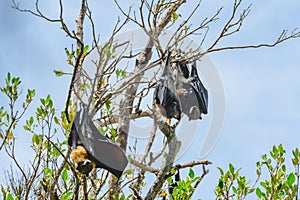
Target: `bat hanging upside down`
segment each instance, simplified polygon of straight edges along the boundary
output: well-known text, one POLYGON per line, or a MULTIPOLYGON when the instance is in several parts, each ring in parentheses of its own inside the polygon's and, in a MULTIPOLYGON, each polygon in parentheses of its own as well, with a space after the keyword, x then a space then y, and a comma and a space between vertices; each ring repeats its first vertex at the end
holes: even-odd
POLYGON ((182 112, 191 120, 195 120, 202 119, 202 114, 208 114, 208 92, 201 81, 198 74, 197 69, 196 62, 195 60, 191 67, 191 73, 187 64, 178 62, 176 66, 177 75, 178 79, 176 87, 176 91, 180 99, 182 107, 182 112))
POLYGON ((156 110, 159 115, 165 117, 166 117, 166 121, 168 125, 171 125, 171 119, 173 118, 177 120, 178 122, 181 118, 181 105, 180 100, 176 92, 175 84, 175 78, 170 68, 170 60, 171 52, 168 52, 166 58, 163 63, 162 67, 164 67, 164 70, 162 75, 159 80, 156 84, 156 87, 154 93, 154 102, 156 106, 157 110, 156 110))
POLYGON ((76 168, 80 173, 88 175, 92 170, 92 169, 96 168, 96 163, 90 159, 86 150, 83 146, 79 145, 72 151, 71 156, 72 160, 76 163, 76 168))
POLYGON ((68 140, 68 143, 72 150, 71 157, 76 164, 76 170, 83 174, 87 175, 95 168, 101 168, 105 169, 116 176, 119 180, 128 162, 124 151, 115 143, 100 133, 89 115, 88 110, 85 106, 81 105, 81 109, 77 111, 74 120, 68 140))

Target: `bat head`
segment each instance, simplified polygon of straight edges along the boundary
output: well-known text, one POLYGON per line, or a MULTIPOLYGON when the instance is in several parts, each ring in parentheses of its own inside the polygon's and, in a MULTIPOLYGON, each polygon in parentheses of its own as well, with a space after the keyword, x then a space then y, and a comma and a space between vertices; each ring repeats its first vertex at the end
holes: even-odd
POLYGON ((200 112, 199 107, 195 106, 192 106, 190 109, 188 114, 189 120, 193 120, 202 119, 201 114, 201 110, 200 112))
POLYGON ((88 175, 92 170, 92 169, 96 167, 95 163, 90 159, 86 150, 84 147, 79 145, 79 146, 75 147, 77 148, 73 150, 71 154, 72 159, 76 164, 76 168, 80 173, 88 175))
POLYGON ((77 164, 77 168, 76 168, 80 173, 88 175, 92 170, 93 169, 93 165, 91 161, 90 160, 87 160, 83 161, 77 164))

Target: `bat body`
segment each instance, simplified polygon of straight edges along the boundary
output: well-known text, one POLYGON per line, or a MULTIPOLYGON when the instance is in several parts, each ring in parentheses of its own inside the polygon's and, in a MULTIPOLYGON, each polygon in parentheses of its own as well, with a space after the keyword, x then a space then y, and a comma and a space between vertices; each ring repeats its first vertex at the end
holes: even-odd
POLYGON ((208 114, 208 94, 207 90, 202 83, 198 75, 196 64, 196 60, 191 67, 191 74, 187 65, 183 63, 177 63, 177 76, 179 81, 176 86, 176 91, 180 99, 182 107, 182 112, 188 116, 189 120, 193 120, 202 119, 201 114, 208 114))
POLYGON ((107 170, 113 174, 119 179, 127 165, 128 161, 124 152, 119 146, 100 133, 97 128, 88 114, 88 110, 85 106, 81 106, 84 107, 76 113, 74 121, 72 127, 68 142, 72 149, 72 158, 77 165, 77 170, 82 173, 86 174, 91 171, 94 167, 99 168, 103 168, 107 170))
POLYGON ((196 62, 195 60, 192 66, 190 83, 192 86, 198 101, 199 105, 199 109, 201 113, 206 114, 208 113, 208 92, 206 88, 205 88, 198 75, 196 64, 196 62))
POLYGON ((169 122, 173 118, 180 120, 181 116, 181 107, 180 100, 176 92, 175 79, 174 75, 171 71, 170 66, 170 53, 169 51, 165 62, 164 63, 164 69, 163 73, 161 77, 156 84, 156 86, 154 94, 154 102, 156 105, 157 110, 159 114, 167 118, 167 122, 169 122))

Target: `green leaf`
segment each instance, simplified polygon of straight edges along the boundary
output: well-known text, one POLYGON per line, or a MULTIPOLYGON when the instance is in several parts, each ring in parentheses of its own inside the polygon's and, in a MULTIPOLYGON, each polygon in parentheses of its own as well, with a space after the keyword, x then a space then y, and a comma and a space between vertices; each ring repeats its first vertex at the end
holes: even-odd
POLYGON ((31 116, 29 120, 29 125, 31 126, 34 122, 34 118, 31 116))
POLYGON ((264 188, 268 187, 267 186, 265 182, 260 182, 260 185, 264 188))
POLYGON ((172 177, 168 177, 167 181, 169 182, 167 183, 171 185, 173 182, 173 178, 172 177))
POLYGON ((42 105, 45 105, 46 102, 44 101, 46 100, 41 98, 40 101, 42 105))
POLYGON ((222 179, 219 179, 218 187, 222 189, 224 187, 224 183, 222 179))
POLYGON ((68 173, 66 169, 64 169, 62 173, 62 178, 65 182, 68 178, 68 173))
POLYGON ((224 175, 224 171, 221 169, 223 168, 217 167, 220 172, 221 175, 224 175))
POLYGON ((290 173, 288 177, 287 176, 287 181, 290 186, 295 182, 296 178, 294 174, 295 173, 290 173))
POLYGON ((189 177, 193 179, 195 175, 193 169, 191 167, 189 170, 189 177))
POLYGON ((110 110, 111 106, 111 101, 109 100, 108 99, 105 103, 106 109, 109 110, 110 110))
POLYGON ((31 129, 26 125, 24 125, 23 128, 24 130, 29 131, 31 129))
POLYGON ((110 57, 111 53, 110 49, 110 45, 108 44, 109 43, 105 44, 103 51, 105 56, 110 57))
POLYGON ((45 175, 48 175, 53 171, 49 168, 45 167, 44 170, 45 175))
POLYGON ((71 198, 73 194, 73 193, 74 192, 70 191, 66 193, 66 197, 67 199, 71 199, 71 198))
POLYGON ((75 54, 76 52, 76 56, 79 56, 80 52, 81 52, 79 48, 77 48, 75 54))
POLYGON ((57 125, 60 125, 60 121, 59 120, 55 115, 54 120, 57 125))
POLYGON ((68 49, 66 48, 65 47, 65 51, 68 56, 70 55, 70 53, 68 49))
POLYGON ((100 126, 99 131, 102 135, 106 136, 106 132, 108 131, 108 127, 104 128, 105 127, 101 127, 100 126))
POLYGON ((86 53, 88 51, 89 47, 89 45, 85 45, 83 51, 83 53, 86 53))
POLYGON ((123 69, 121 73, 123 78, 126 78, 127 76, 125 69, 124 71, 123 69))
POLYGON ((117 135, 118 135, 116 130, 113 128, 111 130, 110 128, 110 133, 112 137, 117 137, 117 135))
POLYGON ((229 169, 231 174, 234 174, 234 167, 230 162, 229 167, 229 169))
POLYGON ((117 78, 121 77, 120 76, 120 69, 117 69, 115 73, 116 73, 117 78))
POLYGON ((70 200, 73 194, 73 193, 74 192, 70 191, 66 193, 61 196, 61 200, 70 200))
POLYGON ((262 193, 260 189, 261 188, 256 188, 256 193, 257 197, 261 198, 262 197, 262 193))
POLYGON ((10 82, 11 78, 11 75, 8 71, 7 77, 7 81, 10 82))
POLYGON ((53 70, 56 76, 59 77, 65 74, 64 73, 62 70, 61 70, 53 70))
POLYGON ((125 196, 126 195, 122 194, 119 200, 125 200, 125 196))
POLYGON ((131 155, 128 155, 127 158, 129 163, 133 162, 132 161, 132 159, 131 155))
POLYGON ((237 193, 237 190, 235 186, 232 186, 232 189, 234 193, 237 193))
POLYGON ((6 198, 6 200, 14 200, 13 196, 11 195, 13 194, 8 194, 6 198))
POLYGON ((295 157, 299 157, 300 156, 300 152, 298 148, 296 148, 296 149, 292 151, 292 152, 295 157))
POLYGON ((46 98, 46 104, 49 104, 51 100, 51 98, 49 94, 48 94, 46 98))
POLYGON ((174 22, 175 21, 179 18, 179 16, 176 12, 172 12, 172 16, 174 22))
POLYGON ((41 140, 40 141, 40 136, 36 134, 35 133, 32 137, 32 142, 38 145, 40 144, 41 140))
POLYGON ((123 174, 132 175, 134 171, 132 170, 134 169, 130 168, 128 169, 124 172, 125 173, 123 174))

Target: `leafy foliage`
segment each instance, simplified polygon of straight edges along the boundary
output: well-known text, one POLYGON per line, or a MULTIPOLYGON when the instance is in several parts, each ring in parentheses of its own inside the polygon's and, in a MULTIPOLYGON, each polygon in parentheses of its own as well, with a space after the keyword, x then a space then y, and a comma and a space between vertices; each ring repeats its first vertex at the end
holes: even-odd
POLYGON ((250 186, 247 182, 245 176, 240 176, 239 174, 240 170, 236 170, 232 164, 229 164, 229 169, 225 172, 220 167, 219 169, 221 176, 215 191, 216 196, 220 199, 245 199, 247 196, 255 191, 256 195, 259 199, 265 200, 270 199, 298 199, 299 185, 299 156, 300 156, 298 148, 293 151, 293 155, 292 162, 296 171, 288 172, 287 169, 285 159, 285 150, 281 144, 277 146, 273 146, 272 150, 269 153, 269 155, 265 154, 262 155, 262 161, 258 161, 256 164, 257 168, 256 172, 257 174, 257 179, 253 186, 250 186), (262 169, 263 167, 267 169, 268 174, 270 178, 269 179, 260 181, 262 174, 262 169), (260 186, 255 186, 257 182, 260 186))
POLYGON ((232 164, 230 162, 229 167, 229 168, 225 173, 222 168, 218 168, 220 172, 221 176, 220 176, 218 184, 215 190, 215 193, 219 200, 220 199, 227 199, 231 198, 236 197, 236 199, 242 199, 248 195, 249 194, 253 192, 253 191, 247 183, 246 178, 245 176, 240 176, 240 169, 236 170, 232 164))
MULTIPOLYGON (((196 188, 195 185, 196 182, 202 178, 198 176, 195 176, 194 170, 191 168, 190 167, 188 175, 185 179, 177 181, 176 182, 176 188, 175 186, 171 195, 172 199, 180 200, 191 199, 194 192, 196 188)), ((172 184, 172 179, 169 178, 168 180, 169 184, 172 184)))

